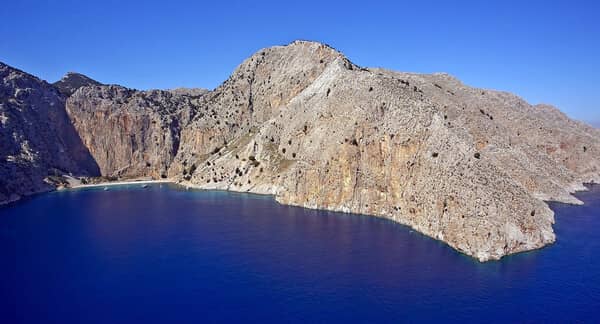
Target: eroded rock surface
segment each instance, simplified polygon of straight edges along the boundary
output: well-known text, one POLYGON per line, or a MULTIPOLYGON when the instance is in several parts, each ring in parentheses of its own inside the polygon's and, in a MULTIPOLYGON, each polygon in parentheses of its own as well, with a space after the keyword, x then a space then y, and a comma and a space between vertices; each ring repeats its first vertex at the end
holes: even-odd
POLYGON ((168 169, 178 150, 180 143, 180 131, 194 115, 197 109, 196 103, 202 95, 175 94, 171 92, 158 90, 140 91, 118 86, 93 86, 83 87, 74 93, 67 101, 67 110, 75 127, 100 168, 102 175, 110 177, 124 177, 151 176, 155 178, 166 178, 168 169))

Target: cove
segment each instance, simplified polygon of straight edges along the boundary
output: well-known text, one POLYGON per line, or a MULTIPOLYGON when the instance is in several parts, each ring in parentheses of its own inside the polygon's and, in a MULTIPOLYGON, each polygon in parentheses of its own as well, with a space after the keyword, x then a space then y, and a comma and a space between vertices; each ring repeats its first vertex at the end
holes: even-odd
POLYGON ((77 322, 95 323, 214 322, 370 322, 435 321, 492 322, 543 321, 550 322, 595 321, 600 301, 600 185, 577 195, 586 205, 550 204, 556 214, 557 243, 540 250, 509 256, 499 261, 480 263, 455 251, 444 244, 419 234, 402 225, 376 217, 311 210, 277 204, 271 197, 218 191, 187 191, 175 186, 162 184, 143 189, 139 186, 123 186, 104 191, 100 188, 43 194, 0 209, 0 321, 4 323, 77 322))

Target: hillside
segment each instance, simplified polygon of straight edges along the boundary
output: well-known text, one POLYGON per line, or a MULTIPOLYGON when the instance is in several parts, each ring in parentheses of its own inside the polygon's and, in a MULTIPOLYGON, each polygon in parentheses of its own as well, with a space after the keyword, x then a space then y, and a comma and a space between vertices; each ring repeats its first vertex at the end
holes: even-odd
POLYGON ((17 200, 22 196, 53 189, 64 184, 60 176, 66 174, 82 176, 92 176, 99 175, 98 167, 79 137, 65 111, 65 99, 55 87, 29 74, 0 63, 0 203, 17 200))

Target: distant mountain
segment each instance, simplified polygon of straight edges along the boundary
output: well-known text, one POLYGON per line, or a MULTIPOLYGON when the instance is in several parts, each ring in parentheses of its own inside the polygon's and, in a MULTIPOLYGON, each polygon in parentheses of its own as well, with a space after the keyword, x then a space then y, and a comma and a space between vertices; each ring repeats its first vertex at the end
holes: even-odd
POLYGON ((101 83, 90 78, 82 74, 71 72, 69 72, 58 81, 52 84, 65 96, 68 97, 72 95, 75 91, 82 87, 95 85, 98 86, 102 85, 101 83))
POLYGON ((570 119, 554 107, 546 105, 532 105, 509 93, 469 87, 448 74, 414 74, 357 66, 335 49, 317 42, 297 41, 288 45, 262 49, 240 64, 225 82, 212 91, 170 90, 137 91, 117 86, 84 86, 66 99, 66 110, 82 141, 98 165, 102 175, 120 177, 148 176, 171 179, 187 186, 270 194, 283 204, 380 216, 405 224, 482 261, 497 259, 508 254, 539 248, 555 241, 553 213, 544 201, 582 203, 570 193, 584 189, 584 182, 600 182, 600 130, 570 119))

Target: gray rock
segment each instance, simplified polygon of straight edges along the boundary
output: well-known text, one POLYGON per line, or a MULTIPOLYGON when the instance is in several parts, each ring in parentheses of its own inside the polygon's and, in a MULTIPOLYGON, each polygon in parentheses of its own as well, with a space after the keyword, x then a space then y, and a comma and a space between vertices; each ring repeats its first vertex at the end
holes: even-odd
POLYGON ((193 97, 199 97, 209 92, 209 90, 201 88, 177 88, 168 90, 170 92, 176 95, 185 95, 193 97))
POLYGON ((0 63, 0 203, 12 202, 22 196, 53 189, 56 178, 64 174, 70 174, 90 176, 99 175, 98 167, 90 155, 86 147, 82 144, 65 111, 65 99, 53 86, 28 74, 0 63))
POLYGON ((53 84, 59 91, 63 96, 68 97, 70 96, 78 89, 85 86, 102 85, 101 83, 90 78, 82 74, 77 73, 73 72, 69 72, 58 81, 53 84))

